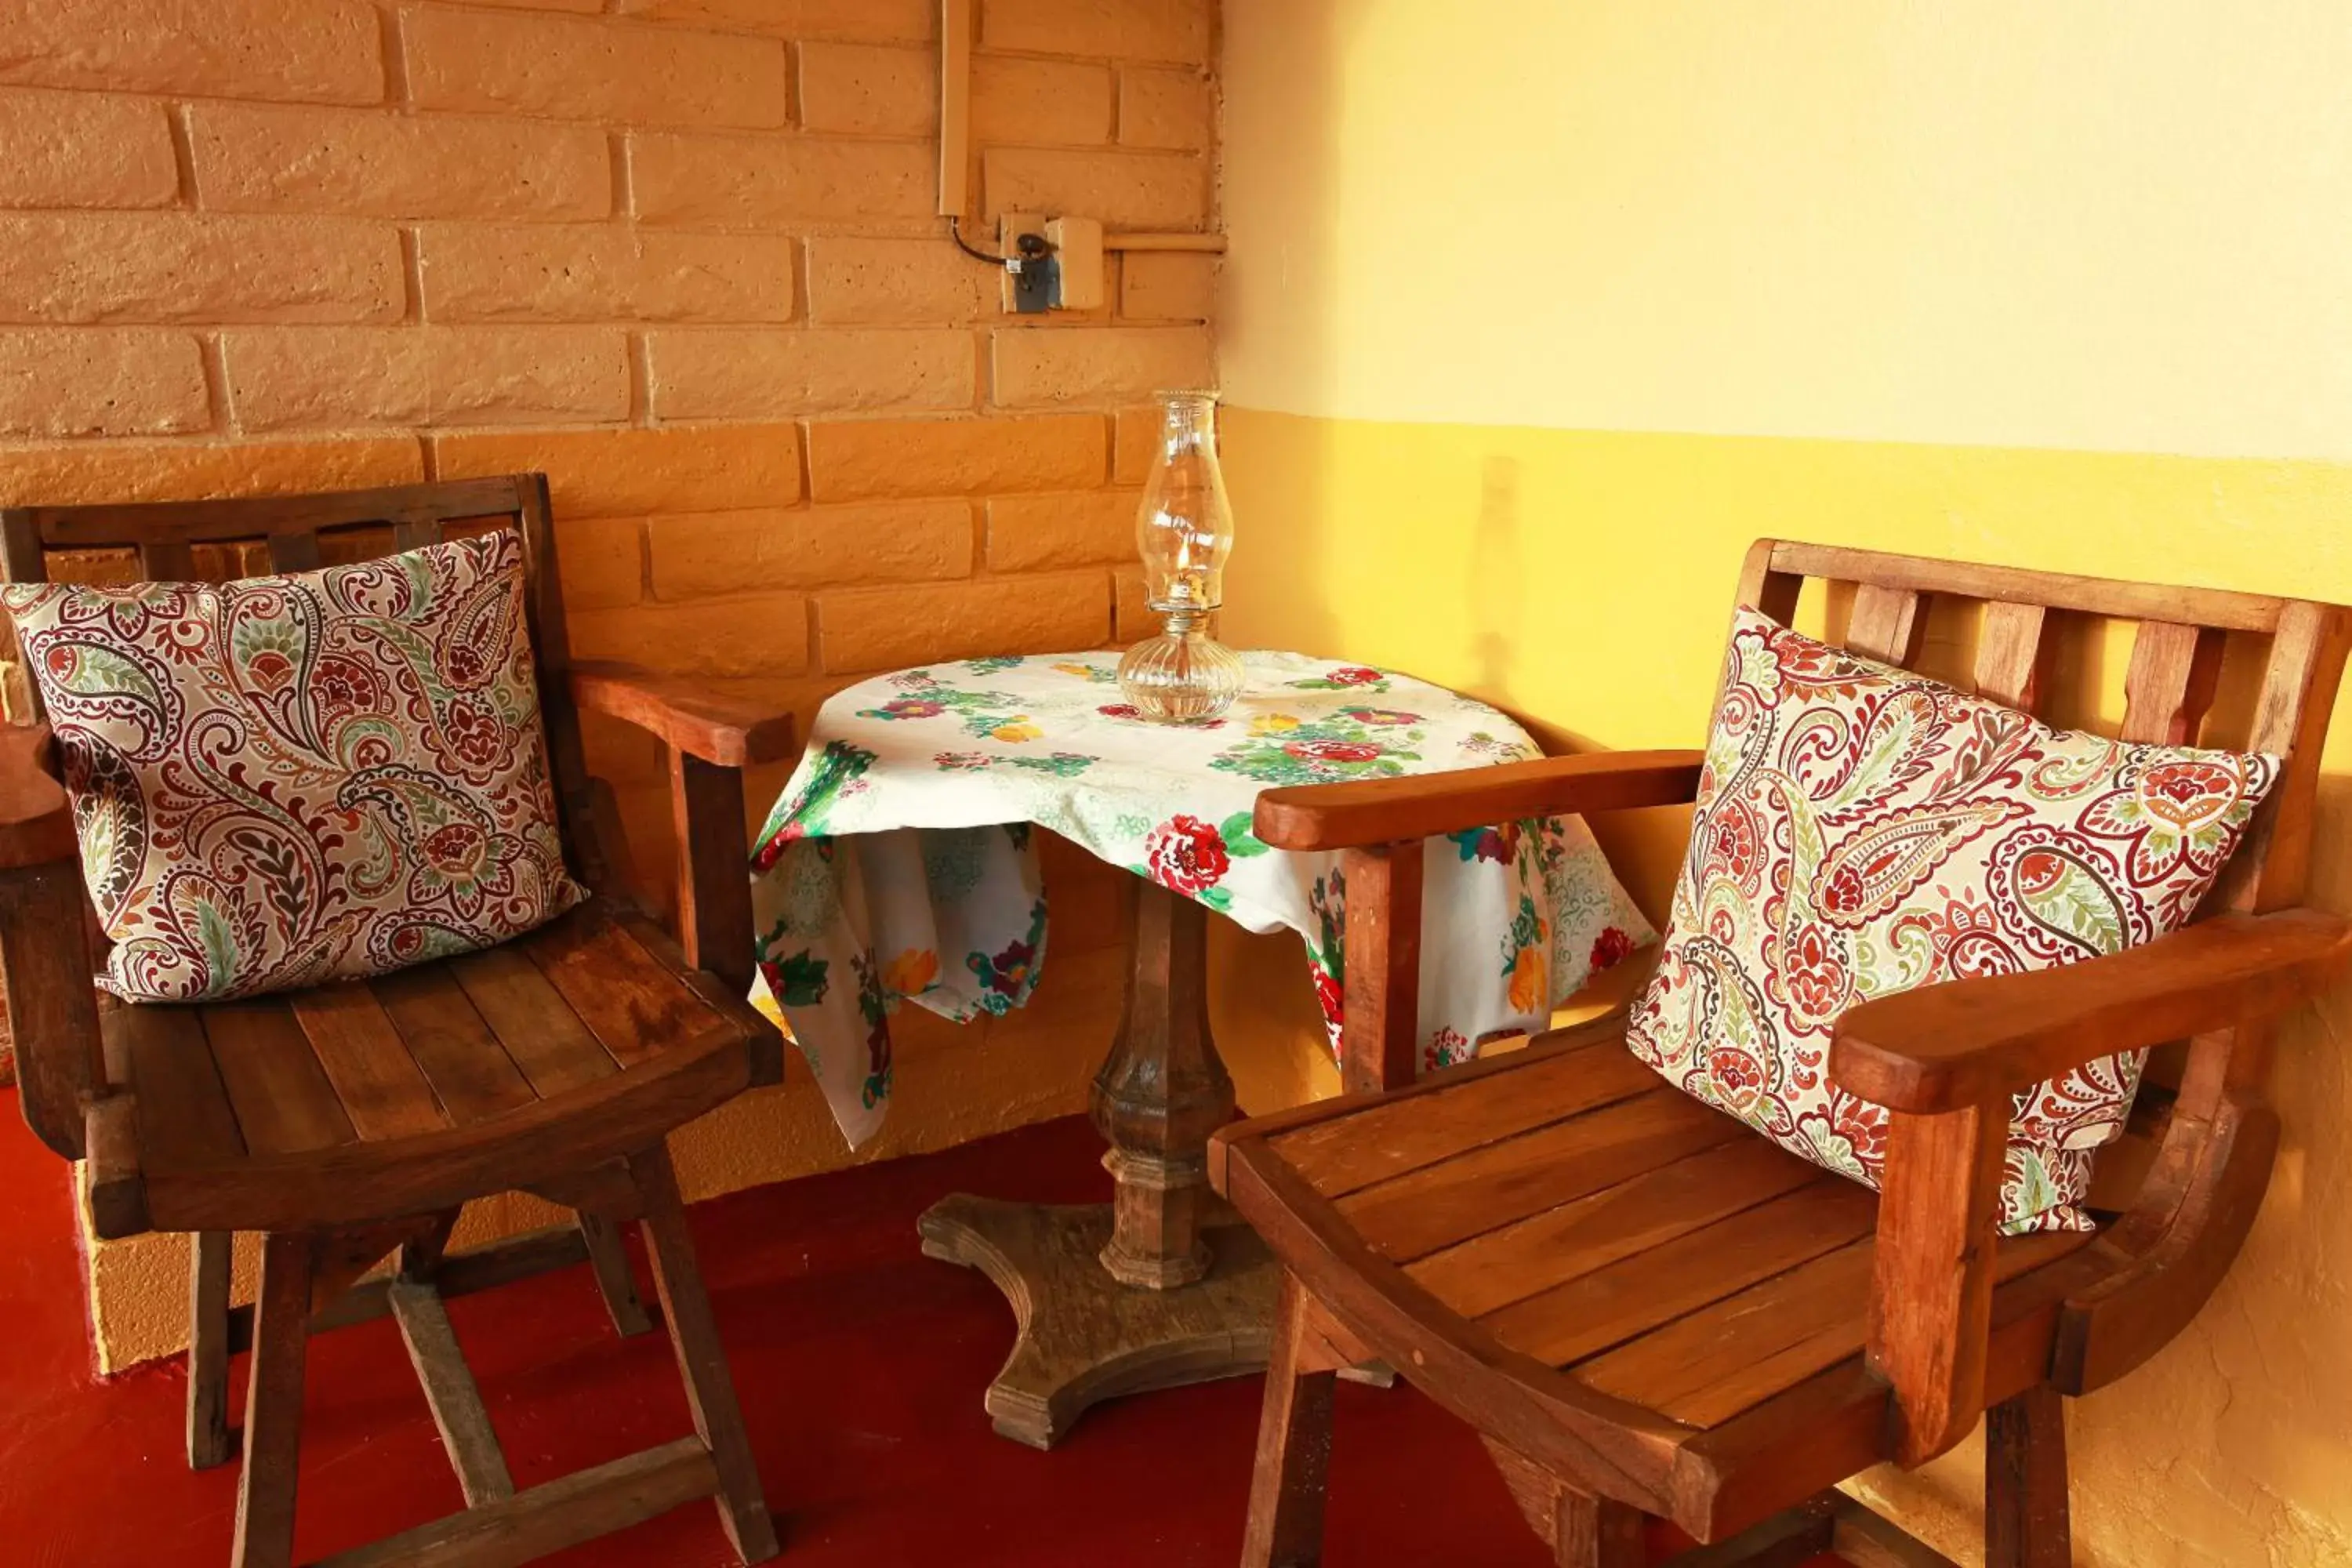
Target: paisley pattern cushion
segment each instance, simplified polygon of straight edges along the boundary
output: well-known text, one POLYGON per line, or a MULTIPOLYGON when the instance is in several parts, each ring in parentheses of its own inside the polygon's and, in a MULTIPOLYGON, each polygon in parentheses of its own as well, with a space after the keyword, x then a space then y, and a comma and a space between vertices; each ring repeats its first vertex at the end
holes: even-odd
MULTIPOLYGON (((1657 973, 1633 1010, 1628 1045, 1670 1081, 1822 1166, 1877 1186, 1888 1113, 1830 1082, 1826 1068, 1834 1022, 1849 1005, 1939 981, 2042 969, 2125 949, 2187 925, 2278 772, 2273 757, 2124 743, 2045 727, 2029 716, 1795 634, 1745 609, 1736 617, 1687 850, 1657 973)), ((2004 1230, 2080 1229, 2093 1151, 2121 1131, 2138 1082, 2140 1055, 2111 1057, 2035 1087, 2016 1099, 2000 1208, 2004 1230)))
POLYGON ((503 531, 357 564, 222 584, 147 584, 114 588, 21 584, 1 593, 56 731, 88 885, 112 947, 102 984, 128 1000, 183 1002, 246 995, 384 971, 499 942, 544 922, 584 896, 566 870, 556 822, 524 612, 520 540, 503 531))

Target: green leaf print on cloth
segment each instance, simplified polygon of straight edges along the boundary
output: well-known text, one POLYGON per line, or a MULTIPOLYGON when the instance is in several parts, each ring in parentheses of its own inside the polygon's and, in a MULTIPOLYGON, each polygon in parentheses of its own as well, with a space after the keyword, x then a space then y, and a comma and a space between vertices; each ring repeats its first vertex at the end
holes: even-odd
POLYGON ((875 708, 858 710, 858 718, 893 722, 927 720, 952 715, 965 732, 975 737, 1014 742, 1037 739, 1042 732, 1027 713, 1017 711, 1024 700, 1017 695, 999 690, 961 690, 941 682, 929 669, 915 669, 892 678, 892 684, 904 693, 875 708))
POLYGON ((838 739, 828 742, 817 755, 813 770, 804 763, 809 777, 800 789, 781 797, 761 830, 761 846, 752 860, 755 873, 774 865, 785 844, 799 839, 824 837, 828 816, 843 795, 855 789, 877 758, 875 752, 838 739))
POLYGON ((1045 757, 1015 756, 992 757, 985 753, 966 752, 939 752, 933 759, 934 765, 942 772, 982 772, 992 768, 1024 770, 1068 779, 1082 774, 1100 759, 1075 752, 1057 752, 1045 757))
POLYGON ((1408 763, 1423 761, 1415 746, 1423 739, 1420 714, 1359 707, 1309 721, 1281 713, 1265 715, 1254 722, 1249 737, 1225 748, 1207 765, 1267 784, 1284 786, 1402 775, 1408 763))
POLYGON ((823 1001, 827 990, 828 962, 804 949, 773 961, 781 978, 777 992, 779 1000, 786 1006, 810 1006, 823 1001))

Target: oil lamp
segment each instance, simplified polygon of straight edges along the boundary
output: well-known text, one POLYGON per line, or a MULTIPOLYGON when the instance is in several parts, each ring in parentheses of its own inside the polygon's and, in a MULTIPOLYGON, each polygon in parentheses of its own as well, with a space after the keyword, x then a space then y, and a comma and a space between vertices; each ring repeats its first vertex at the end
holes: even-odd
POLYGON ((1145 716, 1160 721, 1183 722, 1216 717, 1227 709, 1242 689, 1243 672, 1239 656, 1210 636, 1213 616, 1222 604, 1223 572, 1234 541, 1233 516, 1216 450, 1214 392, 1185 391, 1162 394, 1163 414, 1160 442, 1139 511, 1138 539, 1150 608, 1164 617, 1164 631, 1133 646, 1121 659, 1117 677, 1129 701, 1145 716))

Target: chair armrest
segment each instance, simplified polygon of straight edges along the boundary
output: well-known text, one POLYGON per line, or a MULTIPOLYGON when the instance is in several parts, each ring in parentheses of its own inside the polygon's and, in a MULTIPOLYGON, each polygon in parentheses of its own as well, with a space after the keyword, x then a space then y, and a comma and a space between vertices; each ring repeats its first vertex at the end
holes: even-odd
POLYGON ((54 769, 52 734, 47 723, 0 726, 0 869, 14 869, 76 859, 77 848, 68 801, 54 769))
POLYGON ((2322 991, 2352 962, 2352 921, 2314 910, 2294 910, 2264 916, 2226 913, 2126 952, 2044 971, 1935 984, 1852 1007, 1836 1026, 1830 1063, 1832 1079, 1849 1091, 1896 1111, 1932 1115, 2002 1100, 2035 1083, 2100 1058, 2282 1013, 2322 991))
POLYGON ((2261 1021, 2319 993, 2352 958, 2352 922, 2316 910, 2294 910, 2266 916, 2226 914, 2124 952, 2033 973, 1945 983, 1854 1007, 1840 1020, 1831 1053, 1831 1078, 1843 1088, 1890 1109, 1875 1245, 1868 1362, 1893 1389, 1895 1458, 1907 1468, 1952 1447, 1973 1426, 1984 1406, 1996 1267, 1995 1228, 2014 1092, 2104 1055, 2261 1021))
POLYGON ((624 663, 597 661, 574 664, 570 670, 571 693, 578 707, 622 720, 658 738, 680 752, 717 765, 737 768, 789 758, 795 742, 792 715, 774 712, 759 704, 710 692, 689 680, 624 663))
POLYGON ((1695 797, 1705 753, 1689 750, 1593 752, 1409 777, 1276 789, 1260 795, 1253 832, 1270 847, 1297 851, 1327 850, 1413 840, 1525 818, 1690 803, 1695 797))
POLYGON ((575 664, 569 674, 572 695, 578 707, 620 719, 662 740, 669 748, 673 816, 677 837, 677 938, 690 963, 740 990, 751 984, 754 948, 742 772, 745 766, 790 757, 794 744, 793 719, 752 703, 704 691, 691 681, 614 661, 575 664))

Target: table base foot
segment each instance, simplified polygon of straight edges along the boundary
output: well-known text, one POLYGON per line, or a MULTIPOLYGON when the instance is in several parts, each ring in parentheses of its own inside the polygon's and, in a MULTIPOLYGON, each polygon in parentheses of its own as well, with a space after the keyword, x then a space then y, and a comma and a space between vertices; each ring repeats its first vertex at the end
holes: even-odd
POLYGON ((1280 1269, 1263 1242, 1244 1224, 1217 1225, 1201 1233, 1214 1258, 1208 1278, 1187 1287, 1161 1291, 1120 1285, 1106 1271, 1098 1257, 1112 1233, 1109 1205, 1031 1205, 956 1194, 931 1206, 918 1221, 925 1255, 982 1270, 1006 1296, 1019 1322, 1015 1346, 982 1401, 998 1433, 1041 1450, 1052 1447, 1090 1405, 1111 1397, 1260 1372, 1267 1363, 1280 1269))

